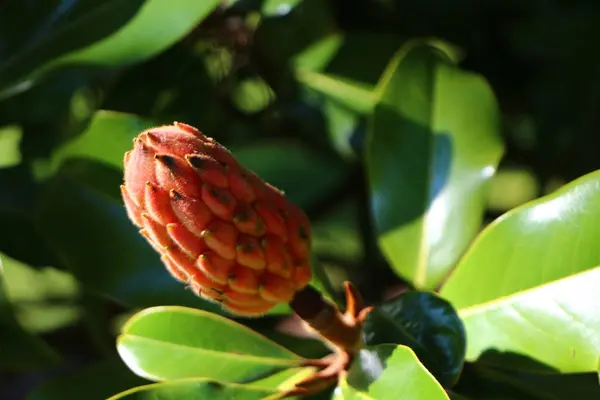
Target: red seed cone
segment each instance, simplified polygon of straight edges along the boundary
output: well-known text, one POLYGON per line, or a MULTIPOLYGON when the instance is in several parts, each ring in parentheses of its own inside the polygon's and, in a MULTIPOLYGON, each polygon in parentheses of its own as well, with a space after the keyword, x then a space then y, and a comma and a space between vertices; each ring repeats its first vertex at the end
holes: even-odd
POLYGON ((206 299, 221 303, 224 308, 238 315, 253 316, 264 314, 280 302, 289 302, 297 291, 305 287, 311 279, 309 260, 310 244, 310 227, 308 219, 303 211, 284 197, 283 193, 238 163, 227 149, 191 126, 175 121, 174 125, 156 127, 142 132, 134 140, 134 148, 124 155, 124 183, 121 187, 123 199, 130 219, 140 228, 140 232, 161 256, 163 262, 173 276, 180 281, 188 283, 196 294, 206 299))

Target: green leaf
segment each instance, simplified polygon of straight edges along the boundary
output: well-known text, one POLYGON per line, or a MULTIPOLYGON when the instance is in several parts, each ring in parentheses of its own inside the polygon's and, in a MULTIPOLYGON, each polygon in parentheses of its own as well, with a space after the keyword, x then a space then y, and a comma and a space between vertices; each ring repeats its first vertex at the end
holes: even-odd
POLYGON ((370 121, 367 143, 366 159, 371 195, 371 209, 379 236, 380 246, 396 272, 421 290, 435 288, 455 264, 479 229, 487 200, 486 186, 495 169, 503 150, 498 130, 498 109, 493 93, 484 79, 480 76, 458 69, 447 54, 429 44, 405 46, 392 61, 377 87, 379 99, 370 121))
POLYGON ((54 152, 52 157, 46 165, 41 164, 37 166, 40 175, 48 175, 56 173, 60 166, 68 159, 84 157, 96 161, 101 162, 114 168, 123 169, 123 159, 125 152, 132 149, 132 139, 142 131, 156 125, 161 125, 153 121, 131 114, 100 110, 94 114, 87 129, 80 135, 63 145, 54 152))
POLYGON ((371 112, 376 101, 376 97, 374 92, 372 86, 342 76, 313 71, 306 69, 297 69, 296 76, 299 82, 337 102, 339 104, 361 114, 367 114, 371 112))
POLYGON ((277 94, 285 90, 289 79, 289 64, 295 56, 316 42, 329 35, 335 25, 335 19, 331 9, 327 4, 320 0, 303 0, 287 13, 272 14, 262 17, 253 37, 253 54, 259 57, 265 65, 269 65, 269 84, 277 94))
POLYGON ((369 313, 363 328, 365 341, 369 345, 374 345, 388 343, 401 344, 410 347, 416 353, 420 360, 437 379, 447 387, 455 384, 461 372, 466 348, 465 330, 460 319, 451 305, 446 301, 430 293, 418 292, 408 292, 381 304, 369 313))
POLYGON ((335 398, 337 400, 359 399, 364 400, 370 399, 379 400, 395 399, 412 400, 450 400, 443 388, 420 362, 414 352, 409 347, 390 345, 390 344, 364 348, 357 356, 346 376, 341 379, 335 398))
MULTIPOLYGON (((165 50, 186 35, 215 9, 219 4, 219 0, 206 0, 198 2, 191 2, 184 0, 173 0, 166 3, 161 0, 132 1, 128 0, 92 1, 74 3, 54 2, 44 8, 45 16, 41 13, 35 16, 40 20, 37 30, 31 30, 24 41, 24 45, 8 55, 0 65, 1 87, 29 76, 35 78, 44 72, 61 65, 77 63, 89 63, 108 67, 125 65, 140 62, 165 50)), ((2 12, 8 18, 22 17, 24 10, 16 6, 2 12)))
POLYGON ((27 400, 53 400, 76 399, 97 400, 104 400, 115 393, 149 382, 132 373, 115 354, 115 357, 96 362, 86 366, 72 373, 65 374, 57 378, 45 381, 38 386, 28 395, 27 400))
POLYGON ((467 355, 468 360, 482 359, 491 362, 502 362, 505 368, 509 358, 515 359, 512 368, 554 369, 564 372, 596 372, 600 340, 600 320, 597 315, 600 305, 600 250, 597 245, 600 234, 600 170, 580 178, 551 194, 506 213, 491 224, 481 233, 441 291, 441 295, 453 303, 464 322, 469 337, 467 355), (526 365, 517 359, 529 356, 532 365, 526 365))
POLYGON ((250 387, 245 385, 226 383, 205 379, 186 379, 142 386, 120 393, 109 398, 108 400, 133 399, 144 400, 156 399, 167 400, 202 400, 206 399, 225 400, 231 399, 240 400, 274 400, 282 397, 280 393, 270 389, 250 387))
POLYGON ((247 382, 266 377, 276 372, 298 366, 302 358, 244 326, 218 315, 194 309, 179 307, 157 307, 147 309, 133 316, 123 328, 117 344, 118 351, 124 361, 137 375, 157 381, 187 378, 207 378, 233 382, 247 382))
POLYGON ((41 199, 38 215, 40 231, 60 256, 62 262, 80 282, 89 288, 128 306, 143 307, 166 304, 186 305, 219 311, 220 307, 195 296, 179 282, 172 278, 162 263, 158 254, 147 243, 127 217, 119 192, 122 175, 116 170, 97 164, 87 163, 66 164, 59 174, 50 180, 41 199))
POLYGON ((24 330, 15 317, 13 312, 13 308, 5 294, 2 259, 0 259, 0 370, 6 370, 17 371, 43 367, 57 363, 59 360, 59 356, 44 341, 24 330))

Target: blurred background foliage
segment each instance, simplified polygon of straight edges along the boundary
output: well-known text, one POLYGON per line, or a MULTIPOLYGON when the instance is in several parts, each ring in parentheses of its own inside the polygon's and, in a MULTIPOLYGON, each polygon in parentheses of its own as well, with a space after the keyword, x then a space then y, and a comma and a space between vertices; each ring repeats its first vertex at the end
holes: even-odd
MULTIPOLYGON (((0 291, 0 399, 45 399, 74 398, 103 373, 114 377, 96 388, 100 399, 140 383, 117 359, 113 342, 121 320, 137 309, 156 304, 180 304, 211 309, 167 277, 158 260, 126 220, 113 218, 122 211, 119 192, 122 156, 136 133, 149 126, 180 121, 192 124, 232 149, 240 161, 283 190, 308 213, 313 225, 315 257, 336 290, 346 278, 356 283, 369 302, 382 301, 406 286, 393 272, 378 248, 368 210, 368 192, 362 160, 365 143, 365 111, 369 106, 365 92, 373 88, 398 48, 413 38, 435 38, 455 56, 462 69, 483 75, 491 85, 499 103, 505 153, 490 187, 485 222, 516 206, 558 188, 566 182, 600 167, 600 80, 594 78, 600 71, 600 56, 594 47, 600 32, 600 2, 589 0, 484 1, 464 0, 238 0, 194 2, 126 1, 0 0, 0 251, 4 268, 0 291), (350 84, 347 95, 327 96, 327 75, 350 84), (145 34, 144 46, 132 39, 145 34)), ((302 354, 319 355, 325 350, 312 340, 296 341, 275 329, 278 320, 268 318, 247 324, 302 354)))

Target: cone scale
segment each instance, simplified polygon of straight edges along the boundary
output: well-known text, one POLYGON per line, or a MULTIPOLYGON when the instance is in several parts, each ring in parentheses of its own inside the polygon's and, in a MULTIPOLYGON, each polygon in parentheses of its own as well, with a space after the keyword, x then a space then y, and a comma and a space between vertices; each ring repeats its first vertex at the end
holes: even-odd
POLYGON ((157 127, 143 131, 134 140, 133 149, 124 155, 124 182, 121 187, 122 195, 129 217, 153 248, 159 253, 164 264, 174 278, 189 285, 195 294, 207 300, 220 303, 226 310, 240 316, 259 316, 265 314, 277 304, 290 302, 297 291, 302 289, 312 280, 309 262, 310 246, 310 226, 307 216, 300 208, 286 199, 283 193, 240 164, 227 149, 192 126, 177 122, 172 125, 157 127))

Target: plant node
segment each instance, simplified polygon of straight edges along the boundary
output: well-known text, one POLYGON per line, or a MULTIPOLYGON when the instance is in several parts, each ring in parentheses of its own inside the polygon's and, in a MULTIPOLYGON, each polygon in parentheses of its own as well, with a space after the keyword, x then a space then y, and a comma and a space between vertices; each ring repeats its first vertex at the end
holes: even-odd
POLYGON ((310 329, 318 334, 321 340, 331 348, 334 352, 320 359, 309 359, 304 362, 302 366, 310 366, 319 368, 316 373, 296 384, 294 389, 286 393, 287 397, 313 394, 326 389, 337 382, 341 374, 347 370, 354 357, 363 346, 362 327, 364 320, 373 307, 365 307, 363 299, 359 292, 350 282, 345 281, 346 312, 342 313, 336 305, 326 299, 313 287, 308 286, 296 294, 290 303, 291 307, 310 329))

